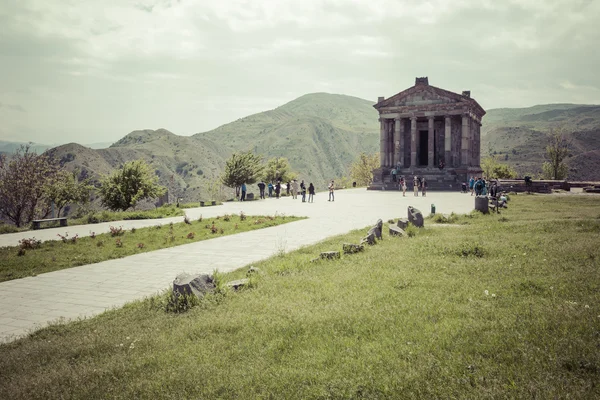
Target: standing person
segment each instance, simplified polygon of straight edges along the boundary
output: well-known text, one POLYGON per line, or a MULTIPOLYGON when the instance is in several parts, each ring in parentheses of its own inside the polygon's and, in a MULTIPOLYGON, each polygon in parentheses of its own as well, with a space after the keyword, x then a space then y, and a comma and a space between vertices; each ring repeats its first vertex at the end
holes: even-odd
POLYGON ((426 197, 427 183, 425 178, 423 178, 421 184, 422 192, 422 196, 425 197, 426 197))
POLYGON ((275 188, 275 194, 277 199, 279 199, 281 190, 281 182, 279 181, 277 181, 275 188))
POLYGON ((241 186, 241 197, 240 201, 245 201, 246 194, 247 188, 245 183, 244 182, 241 186))
POLYGON ((406 195, 406 188, 407 190, 406 182, 404 177, 401 177, 400 186, 401 184, 401 189, 403 193, 403 197, 407 196, 406 195))
POLYGON ((300 188, 302 195, 302 202, 305 202, 306 200, 306 187, 304 181, 302 180, 300 184, 300 188))
POLYGON ((332 180, 330 184, 328 185, 329 193, 329 200, 327 201, 334 201, 334 189, 335 189, 334 185, 334 181, 332 180))
POLYGON ((392 178, 393 182, 397 182, 397 171, 396 167, 394 167, 391 172, 392 176, 392 178))
POLYGON ((472 197, 474 193, 474 191, 475 180, 473 176, 472 175, 469 181, 469 187, 471 194, 472 197))
POLYGON ((272 183, 273 182, 269 182, 268 187, 268 191, 270 199, 271 198, 273 194, 274 187, 272 183))
POLYGON ((314 202, 314 198, 315 190, 314 186, 311 182, 309 185, 308 192, 309 193, 308 202, 314 202))
POLYGON ((291 182, 288 181, 287 183, 286 192, 287 196, 291 195, 290 194, 290 190, 291 182))
POLYGON ((292 195, 294 199, 297 199, 298 189, 299 191, 299 185, 296 179, 295 178, 292 182, 292 195))
POLYGON ((260 193, 260 197, 261 199, 265 199, 265 187, 266 187, 265 183, 261 180, 258 184, 259 191, 260 193))
POLYGON ((417 197, 418 197, 418 191, 419 189, 417 176, 414 176, 413 183, 414 196, 417 197))

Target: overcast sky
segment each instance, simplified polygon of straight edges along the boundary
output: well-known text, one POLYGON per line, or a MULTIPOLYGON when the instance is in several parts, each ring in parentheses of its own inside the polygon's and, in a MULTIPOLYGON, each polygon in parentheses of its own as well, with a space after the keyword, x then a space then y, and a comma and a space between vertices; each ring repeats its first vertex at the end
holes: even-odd
POLYGON ((388 97, 413 85, 415 76, 428 76, 431 85, 457 92, 468 89, 484 108, 521 107, 549 102, 600 104, 600 0, 293 0, 136 0, 0 0, 0 140, 34 141, 47 144, 72 142, 87 143, 114 141, 133 130, 165 128, 182 136, 209 130, 243 116, 271 109, 306 93, 323 92, 347 94, 375 101, 379 95, 388 97))

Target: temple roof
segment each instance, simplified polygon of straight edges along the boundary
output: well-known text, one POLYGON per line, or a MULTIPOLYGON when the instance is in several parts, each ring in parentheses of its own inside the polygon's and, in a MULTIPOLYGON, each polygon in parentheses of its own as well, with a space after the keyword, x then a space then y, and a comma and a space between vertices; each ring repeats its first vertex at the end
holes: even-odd
POLYGON ((416 78, 415 85, 387 99, 380 99, 374 106, 379 112, 404 111, 427 111, 434 110, 438 107, 445 109, 449 107, 453 109, 462 109, 466 111, 470 111, 481 117, 487 113, 474 99, 470 97, 470 91, 464 91, 462 95, 433 86, 428 84, 428 78, 423 78, 416 78))

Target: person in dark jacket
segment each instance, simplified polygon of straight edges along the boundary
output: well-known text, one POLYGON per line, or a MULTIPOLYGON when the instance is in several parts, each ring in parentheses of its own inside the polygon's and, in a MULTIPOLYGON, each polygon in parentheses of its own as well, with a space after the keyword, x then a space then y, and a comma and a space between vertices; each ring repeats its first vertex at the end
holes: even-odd
POLYGON ((268 187, 269 198, 270 197, 274 196, 273 195, 274 186, 273 186, 272 182, 269 182, 268 187))
POLYGON ((279 199, 281 190, 281 185, 280 181, 278 181, 275 187, 275 194, 277 199, 279 199))
POLYGON ((260 193, 260 197, 261 199, 265 199, 265 187, 266 187, 265 183, 261 180, 258 184, 259 191, 260 193))
POLYGON ((311 182, 309 185, 308 192, 309 193, 308 202, 314 202, 314 198, 315 190, 314 186, 311 182))

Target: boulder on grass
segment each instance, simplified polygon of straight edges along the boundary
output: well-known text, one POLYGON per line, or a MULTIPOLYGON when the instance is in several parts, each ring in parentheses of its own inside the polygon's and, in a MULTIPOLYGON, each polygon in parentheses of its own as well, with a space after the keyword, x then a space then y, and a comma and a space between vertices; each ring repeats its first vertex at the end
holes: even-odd
POLYGON ((184 273, 177 276, 173 282, 173 294, 176 296, 189 296, 193 295, 198 298, 202 298, 207 293, 215 289, 215 285, 212 276, 205 274, 188 274, 184 273))
POLYGON ((362 245, 358 245, 354 244, 344 243, 343 246, 343 253, 346 254, 352 254, 360 252, 364 250, 364 246, 362 245))
POLYGON ((475 210, 482 212, 484 214, 488 214, 489 212, 489 204, 488 197, 486 196, 476 196, 475 199, 475 210))
POLYGON ((415 227, 419 227, 420 228, 424 226, 424 218, 420 210, 417 209, 409 205, 408 210, 408 221, 414 225, 415 227))
POLYGON ((374 234, 375 238, 378 239, 382 239, 382 234, 383 222, 380 218, 375 225, 368 231, 368 234, 374 234))
POLYGON ((404 236, 405 234, 404 230, 395 225, 389 225, 389 232, 390 236, 404 236))
POLYGON ((361 245, 367 243, 365 244, 371 245, 375 245, 376 243, 375 234, 373 233, 369 233, 368 235, 361 240, 361 245))
POLYGON ((249 283, 249 279, 248 278, 244 278, 242 279, 231 281, 226 283, 226 286, 233 289, 234 290, 238 290, 243 287, 247 285, 249 283))
POLYGON ((320 255, 320 258, 323 259, 331 260, 336 259, 340 259, 340 252, 338 251, 330 251, 326 252, 322 252, 320 255))
POLYGON ((407 219, 401 218, 403 219, 399 219, 397 223, 398 228, 404 230, 408 227, 408 223, 409 223, 408 219, 407 219))

